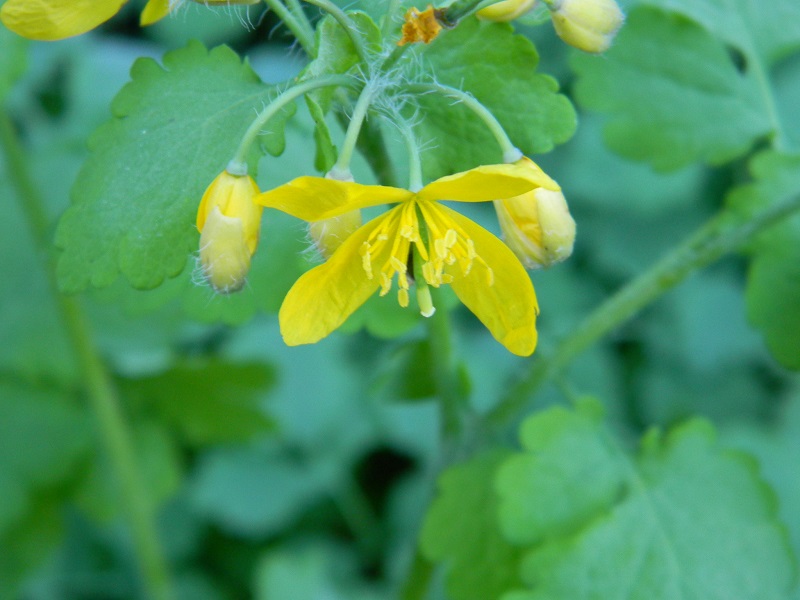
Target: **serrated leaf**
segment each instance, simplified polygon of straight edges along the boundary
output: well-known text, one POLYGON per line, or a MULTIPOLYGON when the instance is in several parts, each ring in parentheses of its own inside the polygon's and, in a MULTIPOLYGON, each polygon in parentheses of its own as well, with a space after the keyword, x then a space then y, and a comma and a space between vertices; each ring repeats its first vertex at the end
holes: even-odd
POLYGON ((479 456, 466 463, 452 467, 441 476, 439 482, 439 494, 430 507, 424 521, 420 542, 421 551, 431 561, 445 560, 448 564, 447 588, 452 600, 484 600, 498 597, 502 593, 519 585, 517 571, 521 552, 502 537, 497 524, 497 499, 493 487, 493 480, 496 469, 510 453, 498 449, 479 456))
POLYGON ((587 108, 610 114, 611 120, 604 131, 609 147, 624 156, 649 162, 658 170, 673 170, 697 161, 719 164, 733 159, 745 153, 757 139, 773 132, 759 85, 751 72, 742 73, 738 70, 725 46, 702 27, 682 16, 642 6, 631 12, 613 47, 600 58, 575 54, 572 64, 579 77, 575 89, 578 101, 587 108))
MULTIPOLYGON (((787 367, 796 370, 800 369, 800 273, 800 216, 795 215, 760 235, 750 247, 752 258, 749 266, 746 295, 748 319, 764 336, 768 347, 777 360, 787 367)), ((800 195, 800 154, 785 154, 777 152, 765 152, 752 159, 750 169, 756 181, 751 184, 735 189, 728 198, 729 205, 736 210, 751 214, 800 195)))
POLYGON ((774 497, 758 476, 753 459, 718 447, 711 424, 696 419, 664 435, 654 430, 644 437, 637 456, 628 456, 596 418, 599 404, 583 402, 574 413, 555 408, 530 418, 522 427, 521 440, 528 451, 508 459, 497 475, 500 521, 506 534, 522 530, 526 540, 538 540, 522 560, 521 575, 529 590, 506 596, 506 600, 568 598, 575 600, 602 598, 669 600, 776 600, 785 598, 793 582, 794 568, 783 530, 777 520, 774 497), (540 503, 540 490, 550 499, 553 480, 563 479, 575 496, 596 497, 587 503, 564 495, 565 508, 550 502, 540 503), (558 468, 540 457, 555 456, 571 437, 568 447, 575 451, 560 457, 558 468), (564 525, 556 532, 550 525, 553 519, 564 525), (602 450, 600 458, 588 453, 591 448, 602 450), (596 485, 606 491, 603 499, 595 490, 596 485), (525 485, 519 485, 513 477, 524 477, 525 485), (516 508, 528 504, 527 512, 516 508))
POLYGON ((160 420, 177 429, 187 445, 195 447, 228 442, 244 441, 274 428, 274 423, 265 413, 260 403, 268 389, 273 385, 275 376, 272 369, 263 364, 238 365, 214 361, 209 363, 191 363, 177 366, 165 373, 151 377, 128 381, 125 388, 129 394, 159 416, 160 420))
POLYGON ((78 291, 90 285, 101 287, 111 284, 121 272, 135 288, 152 288, 183 270, 199 239, 194 223, 197 206, 206 186, 227 164, 255 113, 268 98, 270 90, 234 52, 223 46, 210 51, 194 41, 184 48, 166 54, 163 68, 151 59, 139 59, 132 68, 132 81, 123 88, 112 104, 113 119, 98 129, 90 139, 91 155, 80 172, 73 190, 73 203, 61 219, 55 241, 62 250, 58 265, 59 283, 65 291, 78 291))
MULTIPOLYGON (((546 152, 569 139, 575 130, 576 116, 568 97, 558 93, 558 83, 551 77, 536 72, 539 57, 533 44, 523 36, 514 34, 509 24, 489 23, 470 18, 463 21, 454 30, 445 32, 421 51, 421 65, 439 82, 468 92, 489 109, 500 122, 515 144, 527 155, 546 152)), ((432 93, 416 97, 423 118, 417 130, 428 147, 422 156, 425 175, 431 179, 484 164, 502 162, 501 151, 484 123, 465 107, 432 93)))
POLYGON ((637 0, 642 4, 648 4, 688 16, 733 47, 739 49, 752 60, 759 54, 767 66, 792 51, 800 48, 800 5, 794 0, 772 0, 767 4, 760 0, 637 0))

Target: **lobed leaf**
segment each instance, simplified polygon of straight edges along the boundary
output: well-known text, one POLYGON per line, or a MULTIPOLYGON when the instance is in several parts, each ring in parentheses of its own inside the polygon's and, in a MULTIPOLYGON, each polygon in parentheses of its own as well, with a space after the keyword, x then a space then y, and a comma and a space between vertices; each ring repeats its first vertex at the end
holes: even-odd
MULTIPOLYGON (((194 224, 196 209, 205 187, 225 167, 254 116, 272 92, 234 52, 223 45, 210 51, 193 41, 187 47, 165 54, 163 67, 150 59, 139 59, 132 68, 132 80, 119 93, 112 104, 113 119, 98 129, 89 140, 91 155, 80 172, 73 190, 73 202, 62 218, 56 234, 56 244, 63 250, 58 263, 59 284, 67 292, 79 291, 91 285, 101 287, 111 284, 121 272, 134 287, 148 289, 160 285, 164 279, 178 275, 185 267, 189 254, 196 249, 198 237, 194 224)), ((281 119, 271 125, 273 134, 282 136, 281 119)))
POLYGON ((757 77, 750 71, 741 72, 724 45, 701 26, 682 16, 647 7, 632 10, 612 49, 602 56, 575 55, 572 64, 578 76, 575 90, 578 101, 587 108, 609 114, 611 118, 605 129, 606 141, 613 150, 628 158, 647 161, 659 170, 674 170, 696 161, 720 164, 745 154, 756 140, 774 132, 757 77))

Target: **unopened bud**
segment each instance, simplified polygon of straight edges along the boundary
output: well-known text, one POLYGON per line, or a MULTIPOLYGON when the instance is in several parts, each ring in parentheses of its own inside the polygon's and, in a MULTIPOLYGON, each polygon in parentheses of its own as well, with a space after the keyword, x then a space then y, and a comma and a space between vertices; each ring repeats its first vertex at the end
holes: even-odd
POLYGON ((574 47, 589 53, 601 53, 609 48, 617 32, 623 23, 625 17, 615 0, 553 0, 548 3, 552 13, 552 18, 556 32, 561 39, 574 47))
POLYGON ((258 186, 249 175, 238 176, 222 171, 206 190, 198 208, 197 227, 201 233, 200 244, 200 258, 203 274, 217 293, 229 293, 237 291, 243 287, 250 268, 251 260, 258 244, 263 207, 254 203, 253 199, 259 192, 258 186))
POLYGON ((504 22, 513 20, 525 14, 534 8, 538 0, 502 0, 486 7, 478 11, 476 15, 479 19, 483 20, 499 22, 504 22))
MULTIPOLYGON (((356 209, 335 217, 318 221, 309 222, 308 230, 310 238, 323 258, 328 259, 345 240, 362 225, 361 211, 356 209)), ((326 179, 348 182, 353 182, 354 178, 349 170, 339 171, 334 167, 325 175, 326 179)))
POLYGON ((504 241, 520 260, 527 269, 547 268, 568 258, 572 253, 576 229, 575 223, 569 211, 564 195, 559 191, 538 188, 530 192, 513 198, 494 201, 504 241))

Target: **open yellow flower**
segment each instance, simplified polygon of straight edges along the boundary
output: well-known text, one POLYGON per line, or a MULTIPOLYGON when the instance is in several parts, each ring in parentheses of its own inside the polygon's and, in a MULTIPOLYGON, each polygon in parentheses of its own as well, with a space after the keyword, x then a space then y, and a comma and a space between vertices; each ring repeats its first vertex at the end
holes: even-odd
MULTIPOLYGON (((382 296, 390 291, 396 276, 399 304, 407 306, 416 263, 424 281, 418 283, 418 295, 424 296, 428 286, 450 285, 458 297, 481 321, 498 341, 515 354, 527 356, 534 351, 537 339, 535 325, 538 308, 532 284, 524 268, 508 247, 490 232, 438 201, 442 199, 466 202, 478 202, 516 196, 540 187, 558 191, 559 186, 527 158, 512 164, 484 166, 436 180, 416 192, 390 187, 359 184, 315 177, 301 177, 256 197, 255 201, 307 221, 317 221, 337 216, 353 210, 390 203, 398 205, 359 228, 336 251, 329 260, 301 276, 286 296, 279 314, 282 335, 288 345, 315 343, 337 328, 378 289, 382 296)), ((419 302, 424 315, 432 315, 433 307, 419 302)))

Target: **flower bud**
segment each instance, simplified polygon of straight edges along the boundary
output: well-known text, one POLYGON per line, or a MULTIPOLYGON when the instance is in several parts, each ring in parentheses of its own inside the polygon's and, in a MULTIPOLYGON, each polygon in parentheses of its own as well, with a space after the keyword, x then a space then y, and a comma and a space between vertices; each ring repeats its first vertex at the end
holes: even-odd
POLYGON ((538 188, 532 191, 513 198, 494 202, 504 241, 520 260, 527 269, 547 268, 568 258, 572 253, 576 229, 574 220, 570 214, 564 195, 559 191, 538 188))
POLYGON ((224 170, 209 186, 203 196, 197 214, 197 228, 201 232, 200 245, 200 260, 204 276, 216 292, 225 294, 240 290, 243 286, 250 268, 251 258, 257 248, 263 207, 254 203, 253 199, 259 192, 258 186, 249 175, 236 176, 224 170))
POLYGON ((476 14, 479 19, 483 20, 499 22, 504 22, 513 20, 523 15, 533 9, 538 0, 502 0, 479 10, 476 14))
POLYGON ((556 32, 563 41, 583 51, 593 53, 599 53, 607 50, 624 21, 624 15, 614 0, 553 0, 549 7, 552 12, 552 18, 556 32))

